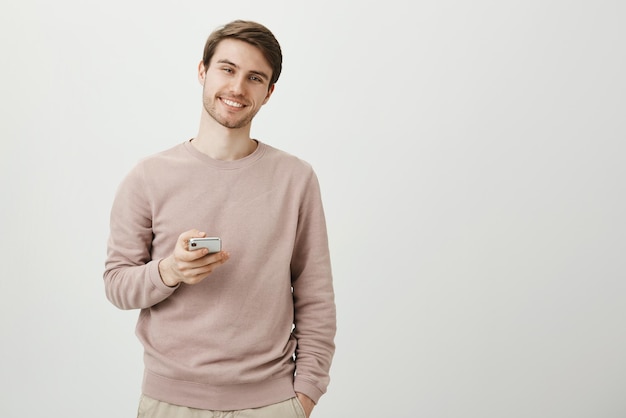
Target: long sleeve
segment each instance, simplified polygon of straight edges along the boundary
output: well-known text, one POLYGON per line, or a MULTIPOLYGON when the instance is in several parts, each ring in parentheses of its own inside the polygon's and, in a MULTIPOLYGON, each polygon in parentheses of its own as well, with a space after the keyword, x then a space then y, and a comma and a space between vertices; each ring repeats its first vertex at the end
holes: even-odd
POLYGON ((326 391, 329 381, 329 371, 335 350, 334 339, 336 332, 336 312, 326 226, 319 185, 317 177, 312 171, 308 186, 301 205, 291 267, 294 296, 295 327, 294 334, 297 340, 295 391, 304 393, 316 402, 326 391))
POLYGON ((176 288, 171 288, 165 285, 161 280, 158 269, 158 260, 152 260, 151 254, 152 236, 152 217, 147 185, 144 179, 143 167, 139 164, 127 176, 118 188, 111 210, 107 258, 105 264, 104 281, 107 298, 116 306, 122 309, 138 309, 150 307, 160 302, 173 293, 176 288))

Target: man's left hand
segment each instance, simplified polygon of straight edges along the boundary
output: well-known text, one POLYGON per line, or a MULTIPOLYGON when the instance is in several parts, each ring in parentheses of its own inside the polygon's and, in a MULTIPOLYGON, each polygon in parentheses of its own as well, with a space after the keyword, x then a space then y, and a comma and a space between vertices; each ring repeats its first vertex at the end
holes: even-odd
POLYGON ((296 393, 296 395, 303 407, 307 418, 309 418, 313 409, 315 405, 314 401, 307 396, 301 393, 296 393))

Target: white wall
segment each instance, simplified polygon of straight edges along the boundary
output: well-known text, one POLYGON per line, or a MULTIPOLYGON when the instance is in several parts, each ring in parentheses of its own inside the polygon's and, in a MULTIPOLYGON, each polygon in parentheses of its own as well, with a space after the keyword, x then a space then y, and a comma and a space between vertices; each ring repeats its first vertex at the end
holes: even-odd
POLYGON ((328 218, 337 295, 339 330, 331 384, 313 417, 614 418, 626 416, 625 247, 626 31, 626 6, 621 1, 529 1, 329 2, 199 2, 5 0, 0 7, 1 88, 0 245, 0 373, 2 377, 0 417, 127 417, 136 414, 142 371, 141 348, 133 333, 137 312, 119 311, 105 299, 102 282, 110 203, 120 179, 139 158, 192 137, 197 130, 201 90, 194 76, 206 35, 218 25, 237 18, 258 20, 270 27, 283 45, 285 68, 274 95, 255 120, 253 134, 262 140, 308 160, 319 174, 328 218))

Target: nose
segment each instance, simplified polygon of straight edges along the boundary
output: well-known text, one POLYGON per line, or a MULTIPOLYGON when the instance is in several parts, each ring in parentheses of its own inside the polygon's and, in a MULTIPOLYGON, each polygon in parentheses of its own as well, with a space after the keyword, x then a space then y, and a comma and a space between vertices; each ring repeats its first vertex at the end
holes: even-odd
POLYGON ((246 77, 243 75, 239 75, 235 77, 234 76, 231 80, 230 87, 232 93, 238 95, 243 94, 245 90, 245 85, 246 77))

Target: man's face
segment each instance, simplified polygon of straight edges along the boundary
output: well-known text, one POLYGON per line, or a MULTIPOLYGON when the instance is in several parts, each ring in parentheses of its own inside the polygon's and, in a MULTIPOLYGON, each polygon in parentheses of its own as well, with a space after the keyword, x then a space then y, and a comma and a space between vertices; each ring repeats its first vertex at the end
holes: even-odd
POLYGON ((231 39, 225 39, 219 43, 207 69, 201 64, 199 70, 199 80, 203 87, 203 102, 204 108, 215 121, 227 128, 238 129, 250 124, 255 115, 270 97, 274 87, 268 88, 272 70, 262 53, 255 47, 243 41, 231 39))

